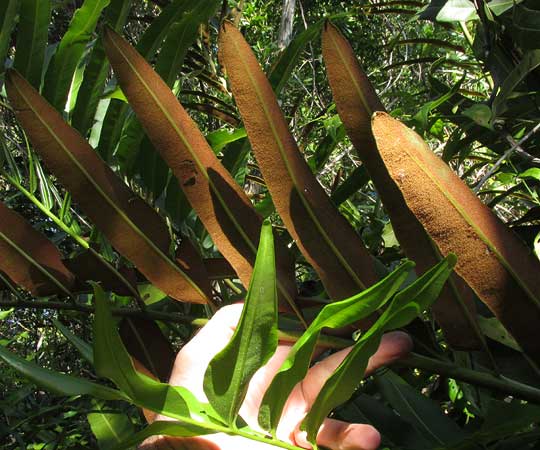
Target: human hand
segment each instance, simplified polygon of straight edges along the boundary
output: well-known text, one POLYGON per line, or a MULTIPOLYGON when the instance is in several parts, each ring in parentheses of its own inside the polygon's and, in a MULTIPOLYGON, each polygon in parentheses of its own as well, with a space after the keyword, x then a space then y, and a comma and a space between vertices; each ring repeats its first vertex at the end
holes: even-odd
MULTIPOLYGON (((231 338, 241 313, 242 305, 237 304, 224 307, 186 344, 178 354, 171 375, 170 384, 187 388, 202 402, 208 402, 203 388, 204 373, 212 358, 224 348, 231 338)), ((339 365, 351 348, 349 347, 333 354, 311 367, 303 381, 295 386, 284 408, 277 431, 277 438, 303 448, 312 448, 305 438, 305 432, 299 430, 299 426, 327 379, 339 365)), ((271 450, 277 447, 236 436, 220 433, 191 438, 175 438, 159 436, 146 440, 140 448, 146 450, 271 450)), ((333 419, 327 418, 318 433, 317 444, 335 450, 376 450, 380 444, 380 434, 373 426, 365 424, 352 424, 333 419)), ((251 428, 261 431, 257 421, 259 407, 265 392, 287 355, 292 345, 288 343, 280 343, 275 353, 268 363, 256 372, 250 383, 245 400, 240 410, 240 415, 251 428)), ((365 376, 380 367, 406 355, 412 348, 411 338, 403 332, 393 332, 385 335, 376 353, 370 358, 365 376)), ((157 420, 173 420, 158 415, 157 420)))

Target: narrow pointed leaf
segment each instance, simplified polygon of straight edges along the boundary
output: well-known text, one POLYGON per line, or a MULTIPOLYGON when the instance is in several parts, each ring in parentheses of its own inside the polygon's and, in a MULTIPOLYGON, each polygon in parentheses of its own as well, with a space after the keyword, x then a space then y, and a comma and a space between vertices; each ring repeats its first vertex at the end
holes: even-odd
MULTIPOLYGON (((86 136, 88 130, 92 128, 94 119, 99 101, 104 89, 109 70, 109 64, 104 51, 101 39, 98 39, 92 50, 88 64, 85 69, 84 73, 84 77, 78 92, 72 118, 72 126, 78 130, 82 136, 86 136)), ((120 30, 125 23, 131 7, 132 0, 112 0, 106 9, 104 15, 104 21, 116 30, 120 30)))
MULTIPOLYGON (((173 172, 186 196, 221 252, 234 268, 245 286, 249 285, 257 250, 261 220, 246 195, 221 164, 200 131, 165 83, 139 54, 123 38, 107 28, 104 38, 106 51, 124 92, 154 145, 173 172)), ((296 288, 294 284, 292 261, 285 247, 276 242, 276 263, 278 275, 278 287, 280 295, 293 307, 296 288)))
POLYGON ((93 340, 94 346, 94 358, 96 370, 99 375, 110 379, 136 404, 152 411, 161 412, 175 418, 190 418, 190 411, 198 413, 202 409, 199 403, 191 393, 185 388, 171 386, 157 381, 136 371, 131 358, 123 344, 111 314, 108 297, 96 283, 94 287, 95 309, 94 334, 93 340))
POLYGON ((21 216, 0 202, 0 266, 0 270, 8 275, 11 280, 36 296, 60 293, 70 296, 69 288, 73 283, 75 278, 62 262, 60 252, 47 238, 37 231, 21 216))
POLYGON ((253 274, 239 322, 228 345, 211 360, 205 374, 204 381, 204 390, 213 408, 229 425, 233 426, 246 394, 249 382, 256 371, 266 363, 274 353, 277 347, 278 340, 277 325, 277 301, 276 278, 274 249, 272 225, 266 220, 261 229, 261 237, 253 274))
POLYGON ((56 51, 48 67, 44 82, 43 93, 45 97, 58 111, 62 112, 64 109, 75 71, 87 44, 91 38, 102 11, 109 4, 110 0, 85 0, 81 7, 76 10, 70 23, 67 31, 60 42, 56 51))
POLYGON ((91 364, 93 365, 93 353, 92 346, 73 333, 68 327, 64 325, 57 319, 53 319, 53 323, 57 329, 61 332, 63 336, 75 346, 83 358, 91 364))
POLYGON ((314 267, 332 298, 339 299, 349 297, 374 282, 376 278, 372 260, 359 237, 347 221, 341 216, 309 169, 292 136, 270 85, 242 34, 231 24, 225 23, 220 34, 220 59, 227 71, 235 99, 243 119, 256 158, 277 210, 290 233, 306 258, 314 267))
MULTIPOLYGON (((198 287, 191 278, 167 256, 170 244, 168 231, 163 221, 158 214, 132 192, 103 162, 84 139, 72 128, 63 121, 61 116, 15 71, 9 71, 6 78, 8 96, 17 116, 35 147, 49 167, 71 193, 79 205, 107 237, 117 250, 131 260, 145 276, 159 288, 176 299, 201 303, 207 302, 209 286, 198 287)), ((193 261, 194 266, 202 265, 202 261, 193 261)))
POLYGON ((19 10, 20 4, 20 0, 4 0, 0 6, 0 73, 4 72, 6 56, 10 43, 12 31, 15 25, 15 19, 19 10))
POLYGON ((51 13, 51 7, 50 0, 21 0, 14 67, 37 89, 40 87, 48 37, 48 29, 51 13))
POLYGON ((348 299, 326 305, 302 336, 298 339, 290 351, 286 359, 273 379, 263 398, 259 412, 259 423, 263 429, 269 430, 275 434, 283 408, 294 386, 304 378, 309 368, 312 356, 320 333, 323 328, 335 329, 347 326, 370 315, 380 308, 393 296, 403 283, 414 266, 414 262, 408 261, 402 265, 384 279, 371 287, 348 299))
POLYGON ((328 379, 321 390, 300 428, 307 431, 307 440, 314 444, 319 429, 327 415, 338 405, 348 400, 358 386, 367 366, 370 356, 376 352, 383 334, 388 331, 405 326, 430 306, 437 298, 444 284, 451 273, 456 262, 456 256, 451 254, 405 289, 398 293, 389 306, 376 322, 354 345, 351 351, 340 365, 328 379))
MULTIPOLYGON (((335 26, 326 22, 322 36, 322 44, 323 56, 336 107, 351 140, 369 173, 389 214, 396 235, 407 256, 416 262, 418 271, 423 272, 440 260, 440 255, 422 226, 406 204, 396 184, 389 175, 376 146, 371 129, 371 116, 376 111, 384 111, 384 107, 358 61, 351 46, 335 26)), ((481 343, 477 326, 474 321, 474 298, 470 289, 456 276, 452 276, 451 281, 444 287, 440 298, 433 307, 434 315, 444 331, 446 339, 453 347, 465 349, 478 348, 481 343)))
POLYGON ((64 374, 43 368, 11 352, 0 345, 0 359, 2 360, 37 385, 49 391, 62 395, 72 396, 79 395, 88 395, 105 400, 126 400, 126 398, 120 391, 88 381, 88 380, 64 374))
POLYGON ((418 135, 398 121, 383 113, 376 113, 373 120, 373 130, 379 151, 390 175, 399 188, 407 205, 427 231, 442 254, 454 252, 459 256, 456 271, 488 306, 523 348, 536 361, 540 361, 540 341, 538 337, 538 324, 540 320, 540 279, 537 275, 540 270, 540 265, 521 241, 503 225, 488 207, 484 205, 450 168, 431 151, 418 135))

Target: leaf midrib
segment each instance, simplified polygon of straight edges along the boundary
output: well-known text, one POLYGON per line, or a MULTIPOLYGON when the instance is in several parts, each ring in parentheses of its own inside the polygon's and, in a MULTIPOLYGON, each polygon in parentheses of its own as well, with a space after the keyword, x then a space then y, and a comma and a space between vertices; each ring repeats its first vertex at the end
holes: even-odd
POLYGON ((340 46, 335 38, 334 32, 338 33, 336 29, 331 32, 326 32, 330 38, 333 45, 336 50, 339 57, 342 61, 342 63, 348 73, 349 77, 352 82, 363 105, 367 113, 371 115, 373 112, 363 94, 362 90, 357 81, 357 78, 353 74, 351 67, 349 66, 340 46))
POLYGON ((329 236, 328 236, 312 210, 307 200, 304 196, 296 178, 288 162, 283 144, 275 127, 258 86, 244 58, 241 57, 242 55, 235 39, 231 39, 233 45, 253 87, 271 130, 273 137, 278 146, 282 160, 293 183, 305 209, 319 232, 322 236, 325 242, 331 249, 333 253, 352 279, 362 289, 367 288, 358 277, 354 271, 337 249, 329 236))
POLYGON ((74 156, 67 148, 62 141, 41 116, 33 107, 31 102, 27 98, 19 87, 17 82, 13 82, 13 85, 17 90, 19 94, 26 103, 29 108, 47 130, 57 143, 65 154, 91 184, 95 188, 97 192, 118 215, 150 248, 156 254, 162 259, 176 272, 181 276, 200 294, 202 298, 206 299, 206 296, 200 288, 178 267, 148 238, 131 220, 106 194, 74 156))
POLYGON ((461 207, 459 203, 450 192, 443 189, 442 183, 439 183, 436 177, 429 172, 417 157, 412 154, 406 146, 404 146, 404 151, 423 173, 429 178, 442 194, 446 198, 465 221, 471 227, 497 259, 519 284, 521 288, 525 291, 529 298, 535 302, 537 307, 540 307, 540 300, 535 296, 506 259, 502 255, 490 240, 484 233, 481 228, 467 213, 464 208, 461 207))
POLYGON ((19 254, 25 259, 33 266, 37 268, 43 275, 50 280, 62 291, 69 297, 73 297, 73 294, 67 289, 50 273, 40 264, 29 255, 14 242, 9 238, 0 230, 0 237, 5 241, 19 254))
MULTIPOLYGON (((167 120, 182 142, 186 147, 196 163, 199 170, 203 175, 207 181, 215 196, 216 196, 227 216, 243 239, 248 245, 253 254, 256 255, 257 250, 255 245, 243 230, 230 210, 217 188, 210 178, 205 168, 202 164, 193 148, 176 125, 176 123, 147 84, 137 69, 132 63, 130 59, 116 43, 114 38, 109 40, 119 53, 143 86, 167 120)), ((287 300, 287 301, 296 312, 300 320, 302 315, 298 312, 294 301, 277 277, 277 285, 281 293, 287 300)))

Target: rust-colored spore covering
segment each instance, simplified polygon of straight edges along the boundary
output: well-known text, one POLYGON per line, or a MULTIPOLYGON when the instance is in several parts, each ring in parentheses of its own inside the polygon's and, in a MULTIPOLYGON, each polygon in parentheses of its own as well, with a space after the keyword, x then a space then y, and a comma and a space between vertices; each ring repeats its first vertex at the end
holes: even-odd
MULTIPOLYGON (((373 112, 385 110, 383 105, 357 59, 351 46, 337 28, 327 21, 322 32, 322 52, 330 85, 337 110, 350 138, 372 179, 391 220, 393 228, 401 246, 408 257, 416 262, 416 270, 420 274, 432 267, 440 260, 440 255, 422 226, 407 206, 399 189, 389 175, 377 149, 371 128, 371 119, 373 112)), ((439 298, 432 308, 435 318, 444 332, 446 341, 455 349, 479 349, 482 344, 479 329, 475 321, 474 292, 454 273, 443 289, 439 298)))
POLYGON ((239 109, 256 158, 277 210, 291 235, 308 261, 312 264, 333 299, 343 299, 356 293, 376 280, 373 262, 359 236, 333 205, 305 162, 289 129, 271 87, 248 44, 239 31, 232 24, 225 22, 220 32, 219 47, 219 58, 228 75, 236 103, 239 109))
MULTIPOLYGON (((105 29, 104 43, 107 54, 124 92, 152 142, 177 179, 187 198, 221 252, 234 268, 245 287, 249 286, 257 249, 262 220, 241 188, 222 165, 212 150, 201 132, 167 85, 155 72, 142 56, 124 39, 111 29, 105 29)), ((280 296, 282 303, 294 304, 296 293, 293 260, 284 245, 276 240, 276 263, 280 296)))
POLYGON ((32 227, 23 217, 0 202, 0 270, 9 276, 11 280, 36 296, 50 295, 56 293, 62 293, 59 288, 48 276, 43 273, 15 248, 13 244, 29 256, 67 289, 73 285, 75 277, 65 266, 61 260, 61 255, 57 248, 43 235, 32 227))
MULTIPOLYGON (((27 133, 36 151, 41 155, 45 164, 71 193, 78 204, 111 242, 115 248, 133 262, 144 275, 155 285, 172 297, 179 300, 205 304, 211 291, 209 285, 198 287, 167 257, 170 243, 169 233, 163 219, 148 205, 128 188, 100 158, 92 148, 77 131, 64 122, 60 114, 20 75, 14 71, 8 71, 6 78, 6 86, 9 98, 18 119, 27 133)), ((201 259, 200 264, 204 271, 201 259)))
POLYGON ((392 178, 399 188, 407 204, 427 231, 443 255, 453 252, 458 256, 456 271, 474 290, 516 339, 520 345, 536 362, 540 363, 540 341, 538 337, 538 327, 540 323, 540 264, 527 248, 474 194, 456 174, 439 158, 429 148, 419 135, 385 113, 377 112, 373 118, 373 131, 380 154, 392 178))

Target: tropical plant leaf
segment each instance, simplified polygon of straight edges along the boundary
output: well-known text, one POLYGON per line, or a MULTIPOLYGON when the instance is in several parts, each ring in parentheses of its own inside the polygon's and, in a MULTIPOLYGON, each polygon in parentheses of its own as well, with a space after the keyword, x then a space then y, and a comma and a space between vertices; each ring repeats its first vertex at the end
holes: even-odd
POLYGON ((361 165, 356 168, 348 177, 345 181, 342 182, 332 194, 331 198, 335 205, 339 206, 367 184, 370 178, 365 165, 361 165))
POLYGON ((540 11, 532 2, 528 2, 527 6, 519 5, 512 11, 512 26, 515 31, 514 35, 517 42, 525 49, 536 49, 540 48, 539 40, 540 36, 540 11))
POLYGON ((107 412, 106 407, 95 405, 96 412, 87 414, 87 419, 93 434, 96 438, 100 450, 110 450, 135 434, 135 430, 133 425, 129 418, 126 414, 118 412, 107 412))
POLYGON ((0 252, 2 256, 0 260, 0 269, 8 275, 11 280, 36 296, 56 293, 71 296, 69 289, 74 283, 75 277, 62 263, 60 252, 47 238, 37 231, 21 216, 0 202, 0 252))
POLYGON ((453 420, 442 412, 438 404, 431 399, 426 397, 416 390, 395 373, 387 370, 384 374, 378 374, 374 377, 383 397, 404 420, 413 426, 416 430, 429 444, 429 448, 444 448, 465 438, 466 434, 453 420))
POLYGON ((392 178, 399 188, 407 205, 426 230, 443 255, 454 251, 459 257, 456 271, 488 306, 516 339, 523 349, 531 355, 536 361, 540 361, 540 341, 536 340, 537 326, 540 320, 540 279, 535 275, 540 269, 538 262, 519 239, 501 223, 488 207, 484 205, 447 165, 434 154, 418 135, 396 120, 384 113, 375 113, 373 121, 373 131, 380 154, 392 178))
MULTIPOLYGON (((219 4, 218 0, 204 2, 204 6, 197 2, 183 2, 182 7, 184 12, 170 27, 159 53, 155 67, 156 73, 172 88, 183 64, 188 50, 197 36, 200 24, 208 22, 209 18, 213 15, 219 4)), ((158 198, 167 184, 167 174, 169 169, 159 154, 153 147, 137 117, 133 116, 126 124, 126 131, 119 143, 116 155, 121 161, 128 173, 136 173, 140 174, 142 182, 152 194, 154 198, 158 198)))
POLYGON ((270 85, 242 34, 231 24, 225 23, 221 29, 219 57, 228 74, 235 100, 238 106, 260 168, 279 214, 304 255, 318 273, 332 299, 342 299, 354 294, 376 280, 373 261, 359 237, 350 225, 339 213, 331 202, 303 159, 291 134, 270 85))
POLYGON ((501 86, 499 91, 492 104, 492 121, 498 117, 508 109, 507 102, 510 96, 524 79, 528 76, 527 75, 540 66, 540 50, 533 50, 526 52, 520 63, 516 65, 506 78, 501 86))
MULTIPOLYGON (((141 37, 137 45, 137 50, 145 59, 150 60, 162 43, 173 24, 179 21, 185 10, 186 5, 192 0, 174 0, 166 6, 145 31, 141 37)), ((104 124, 100 136, 98 147, 98 152, 105 161, 110 161, 114 151, 120 142, 129 110, 129 105, 119 100, 113 100, 110 104, 104 119, 104 124)), ((124 134, 129 131, 125 129, 124 134)))
POLYGON ((259 411, 259 423, 263 429, 269 430, 275 435, 283 408, 294 386, 304 378, 308 370, 320 333, 323 328, 335 329, 347 326, 372 314, 386 303, 397 291, 406 279, 414 265, 412 261, 407 261, 385 278, 371 287, 348 299, 326 305, 304 333, 295 343, 291 349, 286 359, 273 379, 263 398, 259 411))
POLYGON ((524 0, 490 0, 486 6, 497 16, 499 16, 523 1, 524 0))
POLYGON ((92 346, 73 333, 69 328, 56 319, 52 319, 53 323, 57 329, 61 332, 63 336, 75 346, 83 358, 91 364, 93 365, 93 353, 92 346))
POLYGON ((198 413, 203 409, 199 403, 187 389, 180 387, 175 387, 157 381, 135 370, 131 357, 124 346, 118 333, 108 304, 109 300, 99 285, 94 284, 95 311, 94 332, 94 359, 96 371, 99 375, 111 379, 136 405, 156 412, 160 412, 174 418, 189 419, 191 412, 198 413))
MULTIPOLYGON (((80 206, 120 252, 136 264, 140 271, 153 283, 175 299, 205 304, 209 297, 209 286, 197 286, 185 272, 167 256, 170 244, 168 230, 159 215, 133 193, 129 189, 96 154, 86 141, 72 128, 63 121, 61 116, 15 71, 9 71, 6 77, 6 83, 9 99, 30 139, 49 167, 71 193, 80 206)), ((194 260, 190 271, 194 273, 204 269, 202 262, 194 260)))
MULTIPOLYGON (((122 38, 108 28, 104 36, 107 54, 132 107, 138 115, 155 147, 172 170, 186 196, 221 252, 234 268, 243 284, 248 287, 253 268, 262 220, 255 211, 246 195, 221 164, 197 127, 167 86, 140 55, 122 38)), ((296 289, 293 276, 292 261, 285 247, 276 243, 276 260, 279 294, 293 309, 296 289)))
POLYGON ((276 277, 274 247, 272 227, 270 221, 265 221, 261 230, 261 236, 252 278, 238 324, 230 341, 225 348, 221 351, 211 360, 205 373, 204 382, 204 390, 213 408, 229 425, 234 426, 240 408, 246 395, 249 382, 256 371, 266 363, 274 353, 278 344, 277 321, 277 300, 276 277))
POLYGON ((39 90, 41 82, 43 67, 48 36, 48 29, 51 13, 51 7, 50 0, 22 0, 20 7, 16 49, 14 64, 14 68, 18 70, 35 88, 39 90))
POLYGON ((349 399, 356 389, 365 370, 370 357, 377 349, 384 332, 405 326, 430 306, 437 298, 444 284, 451 273, 456 261, 456 256, 451 254, 424 274, 413 283, 398 293, 388 307, 373 326, 355 343, 351 351, 340 365, 328 379, 318 395, 311 409, 300 426, 301 430, 307 431, 307 438, 310 443, 315 444, 316 435, 325 418, 335 407, 349 399))
POLYGON ((78 283, 75 289, 83 291, 91 289, 85 281, 92 280, 101 283, 106 289, 114 292, 119 295, 128 296, 132 296, 136 291, 136 275, 134 269, 123 266, 119 267, 116 271, 111 270, 110 264, 104 264, 104 260, 94 250, 90 249, 71 258, 62 260, 68 268, 77 278, 78 283))
MULTIPOLYGON (((384 111, 384 107, 358 61, 351 46, 335 26, 327 22, 323 32, 323 57, 337 110, 357 151, 369 173, 389 214, 395 233, 407 256, 416 262, 418 271, 423 272, 440 260, 440 255, 422 226, 405 202, 399 188, 389 174, 377 149, 371 129, 371 116, 376 111, 384 111)), ((472 293, 461 280, 453 275, 450 282, 444 287, 439 300, 433 306, 434 315, 444 331, 446 340, 454 347, 464 349, 478 348, 481 344, 480 334, 474 320, 474 298, 472 293)))
POLYGON ((478 18, 474 4, 468 0, 431 0, 430 4, 420 13, 419 18, 424 19, 435 20, 439 22, 454 22, 474 20, 478 18))
POLYGON ((130 355, 146 368, 151 373, 161 381, 168 381, 175 358, 175 354, 169 342, 162 333, 160 328, 155 321, 151 320, 136 318, 124 318, 121 323, 119 332, 125 346, 130 355))
POLYGON ((79 395, 89 395, 96 398, 106 400, 126 400, 126 396, 117 390, 88 381, 88 380, 64 374, 43 368, 16 355, 0 345, 0 358, 7 364, 37 385, 49 391, 62 395, 72 396, 79 395))
POLYGON ((268 74, 268 79, 276 95, 278 97, 288 80, 300 56, 308 44, 317 38, 324 22, 324 19, 313 24, 297 35, 281 53, 273 65, 268 74))
POLYGON ((19 10, 20 4, 20 0, 4 0, 0 6, 0 73, 4 73, 5 66, 6 54, 10 44, 11 34, 16 22, 15 19, 19 10))
MULTIPOLYGON (((109 64, 105 54, 101 39, 98 39, 92 50, 89 61, 85 69, 83 80, 78 91, 76 103, 73 112, 71 125, 80 132, 82 136, 86 136, 88 131, 93 125, 94 119, 100 98, 102 94, 109 71, 109 64)), ((112 0, 106 9, 104 15, 104 21, 116 30, 120 30, 125 23, 131 8, 132 0, 112 0)))
POLYGON ((76 10, 70 23, 67 31, 64 35, 58 46, 55 54, 49 64, 45 77, 43 91, 43 95, 55 109, 61 112, 64 110, 72 82, 73 76, 81 58, 96 26, 99 18, 103 9, 109 4, 110 0, 85 0, 81 7, 76 10))

